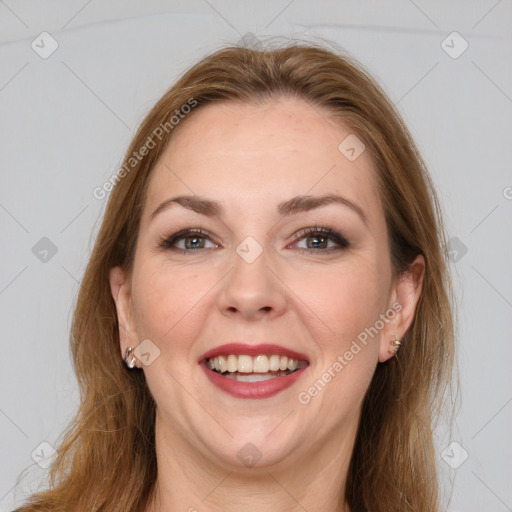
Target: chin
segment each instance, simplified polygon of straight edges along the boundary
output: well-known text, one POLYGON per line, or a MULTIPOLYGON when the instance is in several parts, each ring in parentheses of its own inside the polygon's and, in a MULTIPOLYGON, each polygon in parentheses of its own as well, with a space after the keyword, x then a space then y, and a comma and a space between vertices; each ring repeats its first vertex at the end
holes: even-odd
POLYGON ((229 432, 231 436, 226 433, 219 439, 214 440, 210 437, 204 440, 204 444, 209 448, 217 463, 221 463, 226 468, 251 468, 256 467, 261 468, 275 466, 285 459, 289 460, 293 453, 297 451, 299 436, 290 430, 290 425, 285 428, 281 423, 286 415, 277 415, 259 419, 247 417, 241 417, 223 425, 229 432))

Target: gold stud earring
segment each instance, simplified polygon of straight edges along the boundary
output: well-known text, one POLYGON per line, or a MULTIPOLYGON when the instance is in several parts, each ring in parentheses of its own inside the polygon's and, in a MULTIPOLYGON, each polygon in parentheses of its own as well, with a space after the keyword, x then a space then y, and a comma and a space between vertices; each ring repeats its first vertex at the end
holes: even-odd
POLYGON ((400 348, 401 344, 401 341, 395 335, 395 340, 393 341, 392 342, 389 348, 389 353, 396 354, 400 348))

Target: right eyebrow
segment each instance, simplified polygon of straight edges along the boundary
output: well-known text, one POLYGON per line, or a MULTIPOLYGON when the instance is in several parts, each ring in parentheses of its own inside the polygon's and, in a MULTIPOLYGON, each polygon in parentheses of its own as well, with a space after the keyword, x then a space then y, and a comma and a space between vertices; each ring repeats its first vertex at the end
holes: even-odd
POLYGON ((185 208, 195 211, 197 213, 208 216, 222 216, 223 210, 221 204, 217 201, 201 198, 197 196, 179 196, 170 198, 162 202, 153 212, 150 217, 151 220, 159 214, 170 207, 174 204, 178 204, 185 208))

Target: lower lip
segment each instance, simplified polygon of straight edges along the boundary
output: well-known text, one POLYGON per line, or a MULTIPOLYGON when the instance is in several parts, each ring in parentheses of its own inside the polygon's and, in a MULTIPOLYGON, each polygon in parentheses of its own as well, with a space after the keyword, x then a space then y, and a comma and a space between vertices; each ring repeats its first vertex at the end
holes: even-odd
POLYGON ((250 399, 264 399, 273 396, 294 384, 301 376, 307 368, 307 366, 300 369, 291 374, 284 376, 271 378, 265 381, 255 382, 241 382, 225 377, 220 374, 209 369, 203 361, 201 366, 212 383, 223 391, 237 398, 250 399))

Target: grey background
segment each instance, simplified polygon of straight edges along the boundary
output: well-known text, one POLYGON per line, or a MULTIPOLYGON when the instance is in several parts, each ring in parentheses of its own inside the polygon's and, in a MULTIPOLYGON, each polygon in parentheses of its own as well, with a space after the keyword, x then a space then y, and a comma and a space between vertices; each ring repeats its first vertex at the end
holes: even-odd
POLYGON ((220 0, 174 1, 58 1, 0 0, 0 155, 0 216, 2 243, 0 265, 1 357, 0 386, 0 511, 8 511, 45 480, 46 471, 37 462, 37 454, 50 451, 77 405, 78 395, 68 353, 68 333, 71 309, 105 203, 91 193, 116 171, 135 129, 149 108, 187 67, 204 55, 251 32, 259 38, 278 35, 333 40, 359 59, 384 87, 405 118, 431 170, 442 201, 454 256, 452 266, 460 310, 459 323, 460 407, 453 432, 442 428, 437 432, 439 462, 447 490, 453 481, 453 493, 447 511, 512 511, 512 373, 509 366, 512 359, 512 238, 510 234, 512 207, 512 74, 511 1, 428 1, 413 0, 312 2, 297 0, 246 2, 220 0), (42 45, 39 33, 48 31, 60 46, 45 60, 30 45, 42 45), (466 40, 470 47, 455 59, 444 50, 458 53, 466 40), (58 250, 54 255, 50 246, 47 237, 58 250), (455 30, 463 37, 449 36, 455 30), (17 477, 27 469, 17 486, 17 477))

